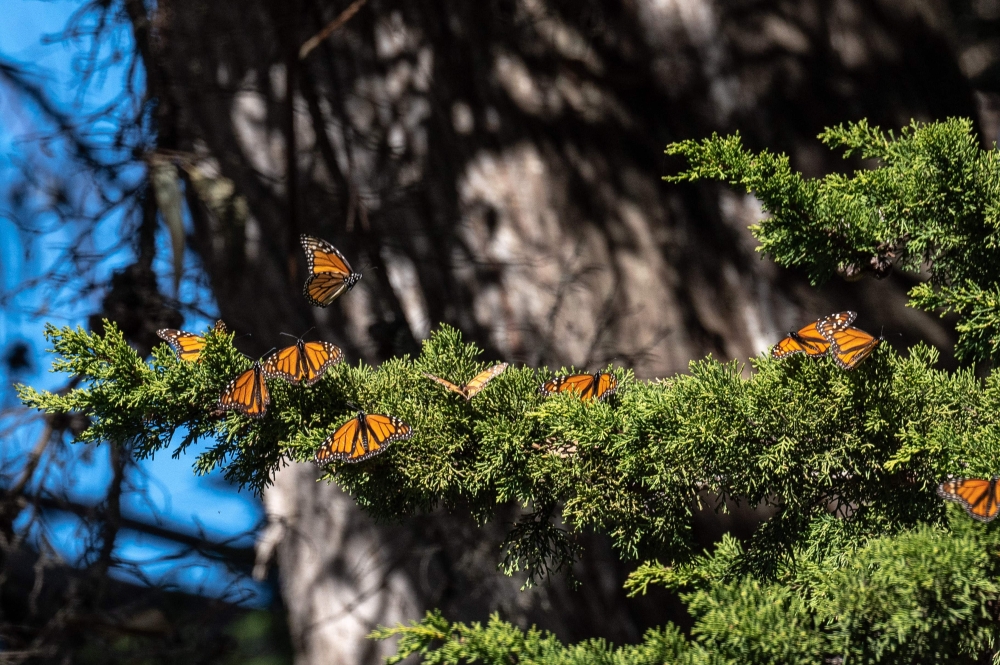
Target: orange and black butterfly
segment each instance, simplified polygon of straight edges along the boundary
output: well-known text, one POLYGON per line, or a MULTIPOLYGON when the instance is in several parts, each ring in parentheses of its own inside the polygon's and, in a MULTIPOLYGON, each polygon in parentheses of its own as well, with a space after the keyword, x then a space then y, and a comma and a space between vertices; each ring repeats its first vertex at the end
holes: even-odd
POLYGON ((881 336, 877 338, 855 327, 847 327, 843 329, 824 332, 824 336, 831 344, 831 349, 835 359, 839 366, 848 371, 853 369, 869 356, 883 339, 881 336))
POLYGON ((230 382, 221 395, 218 402, 219 406, 222 410, 236 410, 251 418, 258 419, 265 415, 270 401, 270 395, 266 384, 264 372, 259 362, 255 362, 252 367, 239 375, 230 382))
MULTIPOLYGON (((180 360, 192 362, 199 360, 200 355, 206 344, 205 338, 190 332, 173 329, 157 329, 157 335, 172 347, 180 360)), ((218 320, 213 328, 213 332, 217 334, 228 332, 223 320, 218 320)))
POLYGON ((384 452, 392 441, 409 439, 413 432, 410 426, 396 417, 358 412, 357 416, 342 425, 324 441, 315 454, 314 460, 317 464, 324 465, 334 461, 359 462, 384 452))
POLYGON ((468 401, 484 388, 489 382, 504 371, 508 367, 507 363, 500 363, 489 368, 480 373, 466 383, 461 385, 456 385, 444 379, 428 373, 421 373, 427 378, 462 396, 468 401))
POLYGON ((810 356, 824 356, 830 351, 831 343, 827 335, 840 330, 847 328, 856 317, 856 312, 846 311, 824 317, 796 331, 790 332, 771 349, 772 358, 780 359, 796 353, 805 353, 810 356))
POLYGON ((984 522, 991 522, 1000 511, 1000 501, 998 477, 994 477, 990 480, 970 478, 958 479, 945 482, 939 485, 937 492, 942 498, 961 504, 970 516, 977 520, 984 522))
POLYGON ((303 234, 299 237, 306 254, 309 275, 304 285, 303 293, 308 301, 315 306, 326 307, 342 294, 352 288, 362 277, 361 272, 354 272, 347 260, 333 245, 322 239, 303 234))
POLYGON ((267 378, 282 378, 295 385, 303 384, 309 387, 317 382, 328 368, 340 362, 343 358, 343 352, 339 347, 324 341, 305 342, 299 338, 295 344, 276 351, 264 360, 262 367, 267 378))
POLYGON ((562 392, 577 392, 582 400, 587 401, 594 399, 602 400, 617 392, 618 382, 614 375, 602 371, 595 374, 579 374, 557 377, 544 383, 541 388, 541 393, 546 396, 562 392))

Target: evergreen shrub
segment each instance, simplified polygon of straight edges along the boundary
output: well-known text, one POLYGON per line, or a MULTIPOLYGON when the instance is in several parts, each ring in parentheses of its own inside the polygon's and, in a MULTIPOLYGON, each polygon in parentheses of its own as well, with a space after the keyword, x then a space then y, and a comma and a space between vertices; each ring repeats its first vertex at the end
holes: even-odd
POLYGON ((656 584, 678 592, 695 621, 689 634, 671 625, 648 631, 639 645, 613 646, 599 639, 566 646, 548 633, 516 628, 495 615, 485 625, 454 623, 434 611, 412 625, 378 629, 373 638, 401 637, 395 662, 415 653, 426 663, 651 664, 657 663, 1000 662, 996 640, 1000 617, 1000 533, 995 525, 979 523, 935 495, 936 486, 950 476, 992 477, 1000 471, 1000 377, 988 369, 1000 350, 1000 178, 996 150, 982 150, 967 120, 911 125, 895 135, 860 122, 827 130, 819 138, 828 145, 872 161, 872 168, 810 180, 793 171, 786 156, 746 150, 738 135, 671 144, 666 152, 686 158, 688 168, 668 181, 716 179, 755 194, 769 215, 752 229, 763 251, 781 265, 802 269, 813 282, 903 270, 928 276, 908 294, 913 308, 958 314, 956 355, 969 365, 950 373, 936 368, 938 352, 921 343, 901 353, 885 343, 855 371, 845 373, 830 359, 755 357, 747 374, 738 362, 695 361, 688 373, 647 382, 612 367, 622 387, 608 402, 583 402, 569 393, 543 399, 537 388, 552 371, 512 366, 468 403, 422 377, 422 372, 464 381, 486 366, 476 348, 444 324, 424 343, 420 356, 393 359, 378 366, 338 364, 310 389, 272 380, 270 413, 259 421, 217 410, 216 399, 231 378, 252 363, 234 348, 232 334, 210 332, 201 362, 182 362, 163 344, 145 362, 111 323, 103 335, 49 326, 56 371, 84 378, 80 387, 63 395, 19 387, 22 402, 48 413, 84 413, 93 423, 78 439, 85 444, 127 445, 140 458, 168 448, 181 431, 175 454, 202 438, 213 443, 197 460, 200 473, 220 467, 230 480, 259 493, 285 460, 309 461, 324 438, 361 408, 398 416, 414 427, 414 437, 361 464, 335 463, 324 472, 378 520, 396 520, 437 507, 469 513, 483 523, 512 501, 526 508, 497 558, 504 572, 526 571, 529 586, 570 567, 580 554, 575 535, 590 528, 609 534, 621 557, 637 562, 626 588, 637 595, 656 584), (746 543, 726 536, 708 552, 698 550, 691 533, 692 512, 706 501, 723 510, 726 501, 773 506, 774 513, 746 543))

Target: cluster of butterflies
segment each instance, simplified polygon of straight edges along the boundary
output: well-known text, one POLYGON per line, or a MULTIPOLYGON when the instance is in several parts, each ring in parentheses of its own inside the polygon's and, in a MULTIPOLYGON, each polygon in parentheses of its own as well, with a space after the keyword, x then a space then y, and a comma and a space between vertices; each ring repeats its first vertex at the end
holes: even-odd
MULTIPOLYGON (((797 331, 791 332, 772 349, 772 357, 780 359, 796 353, 804 353, 809 356, 816 357, 832 354, 838 365, 846 370, 852 370, 871 354, 883 338, 877 338, 851 325, 856 317, 856 312, 846 311, 821 318, 797 331)), ((990 522, 1000 514, 1000 476, 992 479, 961 478, 941 483, 937 489, 938 495, 947 500, 956 502, 963 506, 970 516, 980 521, 990 522)))
MULTIPOLYGON (((231 380, 218 399, 220 410, 235 410, 253 419, 264 418, 271 400, 267 380, 282 379, 295 386, 310 386, 319 381, 327 370, 343 360, 343 350, 325 341, 308 342, 296 337, 296 343, 274 351, 231 380)), ((357 416, 343 424, 327 437, 315 454, 314 459, 321 466, 334 461, 360 462, 384 451, 391 442, 410 438, 414 432, 407 423, 391 415, 369 414, 358 408, 357 416)), ((304 286, 304 296, 314 306, 325 307, 354 286, 362 277, 361 272, 355 272, 340 251, 324 240, 303 234, 300 241, 306 253, 309 275, 304 286)), ((618 389, 617 379, 611 374, 600 372, 557 377, 544 383, 540 392, 547 396, 562 392, 576 392, 582 400, 605 399, 618 389)), ((161 329, 156 333, 169 344, 181 361, 198 362, 206 345, 206 337, 175 329, 161 329)), ((426 377, 469 401, 508 367, 507 363, 499 363, 483 371, 466 383, 457 385, 445 379, 424 372, 426 377)), ((225 324, 218 320, 213 330, 217 334, 226 332, 225 324)))
MULTIPOLYGON (((312 386, 330 368, 343 360, 343 351, 331 343, 320 341, 307 342, 297 337, 296 343, 273 352, 233 379, 219 397, 219 407, 224 410, 236 410, 251 418, 263 418, 271 399, 266 379, 282 379, 293 385, 312 386)), ((790 332, 772 348, 772 357, 779 359, 798 353, 813 357, 831 355, 843 370, 852 370, 870 355, 883 339, 851 326, 857 315, 850 310, 821 318, 797 331, 790 332)), ((391 415, 367 414, 359 408, 357 415, 336 429, 315 452, 315 461, 322 465, 335 461, 358 462, 383 452, 391 442, 410 438, 414 430, 406 423, 391 415)), ((314 306, 325 307, 354 286, 362 277, 333 245, 319 238, 302 234, 301 241, 306 254, 309 274, 304 286, 304 296, 314 306)), ((956 479, 940 484, 937 491, 942 498, 960 503, 973 518, 988 523, 1000 513, 1000 477, 988 480, 973 478, 956 479)), ((567 392, 577 393, 582 400, 604 400, 618 390, 617 378, 606 372, 555 377, 544 383, 539 391, 546 396, 567 392)), ((436 375, 422 373, 429 379, 469 401, 507 368, 507 363, 498 363, 481 372, 466 383, 457 385, 436 375)), ((175 351, 181 360, 197 362, 206 344, 204 337, 180 330, 162 329, 157 332, 175 351)), ((216 333, 226 332, 225 325, 219 320, 214 329, 216 333)))
POLYGON ((832 354, 838 365, 848 371, 856 367, 874 351, 883 338, 877 338, 851 325, 858 314, 851 311, 845 311, 821 318, 797 331, 790 332, 772 348, 772 357, 780 359, 796 353, 803 353, 811 357, 820 357, 832 354))

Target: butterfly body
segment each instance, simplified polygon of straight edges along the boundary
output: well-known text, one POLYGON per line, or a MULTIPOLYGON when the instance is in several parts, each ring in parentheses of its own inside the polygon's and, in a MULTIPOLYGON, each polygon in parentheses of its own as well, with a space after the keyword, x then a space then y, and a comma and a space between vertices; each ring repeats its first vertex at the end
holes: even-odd
POLYGON ((355 272, 341 252, 328 242, 319 238, 303 234, 299 238, 305 251, 309 274, 303 288, 304 297, 316 307, 327 307, 343 293, 352 289, 362 277, 361 272, 355 272))
POLYGON ((814 357, 826 355, 831 350, 831 342, 827 335, 843 329, 849 326, 857 316, 855 312, 845 311, 824 317, 796 331, 790 332, 772 348, 771 354, 775 359, 780 359, 796 353, 803 353, 814 357))
POLYGON ((340 362, 343 358, 343 352, 339 347, 324 341, 305 342, 299 338, 295 344, 274 352, 264 360, 262 367, 267 378, 282 378, 295 385, 302 383, 306 386, 311 386, 319 380, 328 368, 340 362))
POLYGON ((557 377, 545 382, 542 386, 540 392, 547 397, 561 392, 575 392, 579 394, 581 400, 586 401, 594 399, 602 400, 614 394, 618 388, 618 382, 614 375, 604 372, 599 372, 595 374, 579 374, 557 377))
POLYGON ((321 466, 334 461, 343 461, 353 463, 362 461, 384 452, 391 442, 410 438, 414 432, 410 426, 396 417, 384 415, 359 412, 356 416, 342 425, 323 442, 315 454, 314 461, 321 466))
POLYGON ((1000 496, 998 496, 998 476, 991 479, 963 478, 948 481, 940 484, 937 490, 938 495, 947 500, 958 503, 963 506, 968 514, 975 519, 984 522, 991 522, 1000 511, 1000 496))
POLYGON ((226 387, 219 399, 219 407, 223 410, 236 410, 251 418, 258 419, 265 415, 270 401, 270 396, 265 379, 265 374, 259 362, 255 362, 253 366, 236 377, 226 387))
POLYGON ((468 382, 464 384, 458 385, 434 375, 426 373, 421 373, 427 378, 462 396, 468 401, 484 388, 490 381, 504 371, 508 367, 507 363, 500 363, 481 372, 468 382))

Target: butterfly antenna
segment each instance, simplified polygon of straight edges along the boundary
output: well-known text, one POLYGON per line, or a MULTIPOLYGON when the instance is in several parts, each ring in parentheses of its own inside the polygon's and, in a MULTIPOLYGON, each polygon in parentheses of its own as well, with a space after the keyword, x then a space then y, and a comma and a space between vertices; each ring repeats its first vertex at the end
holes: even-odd
POLYGON ((299 337, 295 336, 295 335, 283 332, 280 332, 279 335, 286 336, 290 337, 294 339, 299 339, 299 337))
POLYGON ((276 347, 272 347, 269 351, 262 355, 260 359, 256 362, 259 362, 264 359, 266 358, 273 352, 278 348, 276 347))
POLYGON ((362 413, 365 411, 359 406, 353 402, 349 400, 345 400, 345 404, 355 409, 357 412, 362 413))

